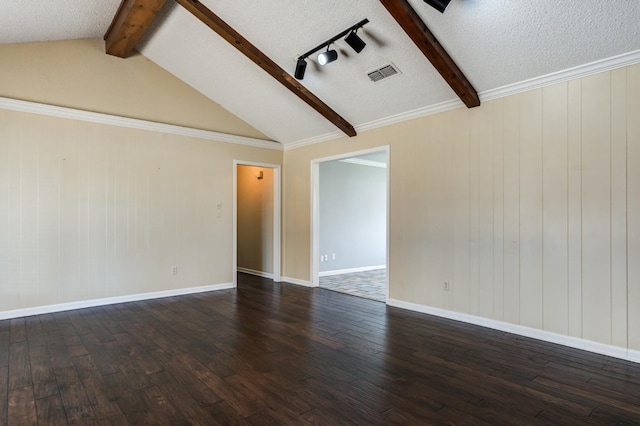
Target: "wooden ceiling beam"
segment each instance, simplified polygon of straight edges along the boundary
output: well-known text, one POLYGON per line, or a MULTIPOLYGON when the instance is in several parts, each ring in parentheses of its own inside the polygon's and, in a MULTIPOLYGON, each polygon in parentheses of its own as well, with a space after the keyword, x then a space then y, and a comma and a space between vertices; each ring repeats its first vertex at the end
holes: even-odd
POLYGON ((107 54, 123 58, 127 58, 131 53, 137 43, 158 13, 163 7, 167 0, 122 0, 118 10, 111 24, 104 37, 105 43, 105 49, 107 54))
POLYGON ((219 35, 284 86, 350 137, 356 136, 356 132, 353 126, 284 70, 266 55, 205 6, 196 0, 176 0, 179 4, 219 35))
POLYGON ((480 105, 480 100, 478 94, 464 74, 431 32, 427 26, 408 2, 408 0, 380 0, 383 5, 432 64, 468 108, 476 107, 480 105))

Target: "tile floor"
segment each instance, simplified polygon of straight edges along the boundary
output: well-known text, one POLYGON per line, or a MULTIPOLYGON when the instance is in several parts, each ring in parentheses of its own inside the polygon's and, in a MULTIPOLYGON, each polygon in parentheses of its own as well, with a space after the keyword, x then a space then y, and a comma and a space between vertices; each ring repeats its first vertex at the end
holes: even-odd
POLYGON ((386 302, 386 269, 380 269, 371 271, 320 277, 320 287, 331 290, 352 295, 382 302, 386 302))

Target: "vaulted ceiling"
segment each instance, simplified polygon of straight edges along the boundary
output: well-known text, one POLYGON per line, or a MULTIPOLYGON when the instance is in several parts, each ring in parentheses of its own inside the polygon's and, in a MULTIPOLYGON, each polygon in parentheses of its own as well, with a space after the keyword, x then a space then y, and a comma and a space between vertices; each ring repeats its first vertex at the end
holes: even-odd
MULTIPOLYGON (((293 75, 296 57, 367 17, 370 22, 358 33, 368 46, 358 55, 340 39, 332 46, 340 52, 338 60, 323 67, 318 66, 313 55, 302 84, 358 130, 459 99, 379 0, 274 0, 259 2, 247 0, 201 0, 205 5, 286 71, 293 75), (391 63, 400 70, 400 74, 376 83, 368 78, 367 73, 391 63)), ((410 4, 482 97, 483 93, 508 85, 627 53, 640 50, 640 0, 535 0, 453 0, 443 15, 420 0, 409 0, 410 4)), ((286 145, 341 135, 340 130, 174 1, 169 0, 135 47, 139 52, 273 139, 286 145)), ((84 0, 3 0, 0 10, 0 43, 103 37, 116 13, 121 0, 88 1, 84 0)))

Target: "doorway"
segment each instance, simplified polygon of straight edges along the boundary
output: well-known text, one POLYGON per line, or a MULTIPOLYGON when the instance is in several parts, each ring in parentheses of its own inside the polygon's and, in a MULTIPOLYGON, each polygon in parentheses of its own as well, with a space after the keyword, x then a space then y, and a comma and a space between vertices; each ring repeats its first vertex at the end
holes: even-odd
POLYGON ((233 259, 233 283, 237 285, 237 272, 243 272, 280 281, 280 204, 280 165, 240 161, 236 160, 234 164, 234 180, 233 245, 234 254, 233 259))
POLYGON ((388 157, 389 147, 380 148, 320 159, 312 162, 312 285, 370 299, 385 302, 388 297, 388 157))

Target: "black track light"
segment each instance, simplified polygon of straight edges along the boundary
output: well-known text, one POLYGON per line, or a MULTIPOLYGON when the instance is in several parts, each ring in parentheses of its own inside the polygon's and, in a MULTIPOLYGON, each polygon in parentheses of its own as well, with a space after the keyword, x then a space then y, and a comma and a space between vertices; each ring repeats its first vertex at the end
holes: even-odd
POLYGON ((452 0, 424 0, 427 4, 431 6, 440 12, 443 13, 450 2, 452 0))
POLYGON ((344 40, 356 53, 360 53, 364 48, 367 44, 357 35, 355 30, 349 33, 349 34, 344 40))
POLYGON ((306 60, 301 58, 297 60, 297 62, 294 75, 296 79, 301 80, 304 78, 305 73, 307 65, 306 60))
POLYGON ((304 78, 307 64, 306 60, 311 55, 326 47, 326 51, 318 55, 317 60, 320 65, 325 65, 334 61, 338 58, 338 54, 336 50, 331 50, 329 46, 346 35, 345 42, 359 54, 367 44, 356 34, 357 30, 361 28, 369 22, 368 18, 363 20, 339 33, 330 39, 303 54, 298 56, 294 75, 296 79, 301 80, 304 78))
POLYGON ((334 61, 337 59, 338 55, 337 51, 333 50, 329 50, 327 47, 327 50, 324 52, 318 55, 318 63, 321 65, 325 65, 334 61))

